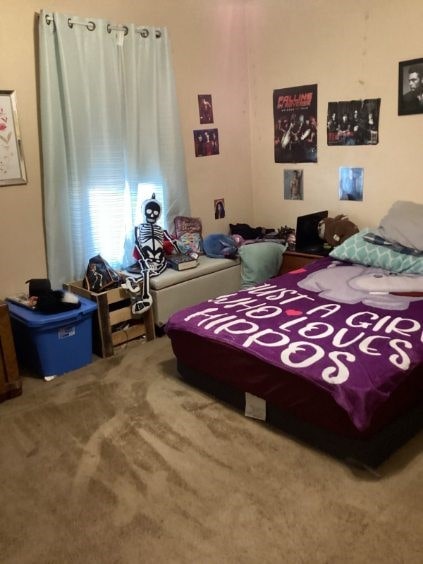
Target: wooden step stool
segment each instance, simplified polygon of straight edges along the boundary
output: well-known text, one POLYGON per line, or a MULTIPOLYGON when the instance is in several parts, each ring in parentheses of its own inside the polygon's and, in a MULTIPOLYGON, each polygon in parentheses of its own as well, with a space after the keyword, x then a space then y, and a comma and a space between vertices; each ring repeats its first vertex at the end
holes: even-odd
POLYGON ((115 347, 119 346, 145 335, 147 341, 155 339, 155 329, 153 309, 149 309, 141 316, 134 317, 131 310, 130 296, 128 290, 120 287, 98 293, 93 292, 83 287, 83 281, 76 281, 64 285, 64 289, 97 302, 97 314, 93 319, 93 352, 99 356, 104 357, 113 356, 115 347))

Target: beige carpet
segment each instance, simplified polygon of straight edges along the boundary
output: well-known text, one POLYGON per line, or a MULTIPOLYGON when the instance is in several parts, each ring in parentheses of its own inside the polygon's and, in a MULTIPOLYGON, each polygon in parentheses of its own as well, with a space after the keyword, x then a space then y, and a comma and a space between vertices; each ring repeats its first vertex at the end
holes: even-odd
POLYGON ((413 439, 380 468, 382 479, 352 469, 228 408, 178 380, 175 362, 167 336, 151 342, 132 344, 110 359, 101 359, 84 368, 50 382, 25 377, 23 395, 0 405, 0 563, 9 563, 228 563, 388 563, 421 564, 423 560, 423 433, 413 439))

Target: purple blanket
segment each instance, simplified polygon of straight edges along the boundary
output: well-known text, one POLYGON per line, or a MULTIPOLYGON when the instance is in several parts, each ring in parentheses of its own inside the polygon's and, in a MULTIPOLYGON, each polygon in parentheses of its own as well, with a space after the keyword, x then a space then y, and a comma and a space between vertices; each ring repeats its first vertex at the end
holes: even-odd
POLYGON ((166 330, 171 338, 173 331, 191 332, 245 351, 265 361, 313 382, 328 391, 334 399, 348 414, 354 425, 361 431, 369 427, 374 409, 381 405, 415 367, 423 363, 423 297, 411 297, 388 294, 375 290, 377 279, 386 274, 382 270, 337 261, 326 258, 252 288, 216 298, 177 312, 169 319, 166 330))

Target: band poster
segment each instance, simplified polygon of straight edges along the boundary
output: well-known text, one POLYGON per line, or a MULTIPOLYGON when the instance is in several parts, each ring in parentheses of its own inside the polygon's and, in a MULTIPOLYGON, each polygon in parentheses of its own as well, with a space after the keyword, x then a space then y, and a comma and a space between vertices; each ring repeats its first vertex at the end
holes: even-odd
POLYGON ((334 102, 328 102, 327 131, 327 145, 376 145, 379 140, 379 120, 380 106, 381 98, 374 99, 334 102))
POLYGON ((308 85, 304 86, 273 90, 274 130, 275 162, 284 163, 317 162, 317 85, 308 85))

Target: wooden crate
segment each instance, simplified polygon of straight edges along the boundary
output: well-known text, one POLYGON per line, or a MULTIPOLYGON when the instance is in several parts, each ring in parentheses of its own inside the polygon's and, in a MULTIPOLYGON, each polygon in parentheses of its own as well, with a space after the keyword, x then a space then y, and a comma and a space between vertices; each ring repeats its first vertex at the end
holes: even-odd
POLYGON ((93 330, 93 352, 99 356, 104 357, 113 356, 115 347, 145 335, 147 341, 155 339, 155 330, 153 312, 152 307, 140 317, 133 317, 131 310, 129 291, 121 287, 98 293, 92 292, 83 287, 83 281, 76 281, 64 285, 64 289, 97 302, 97 313, 94 317, 93 330))

